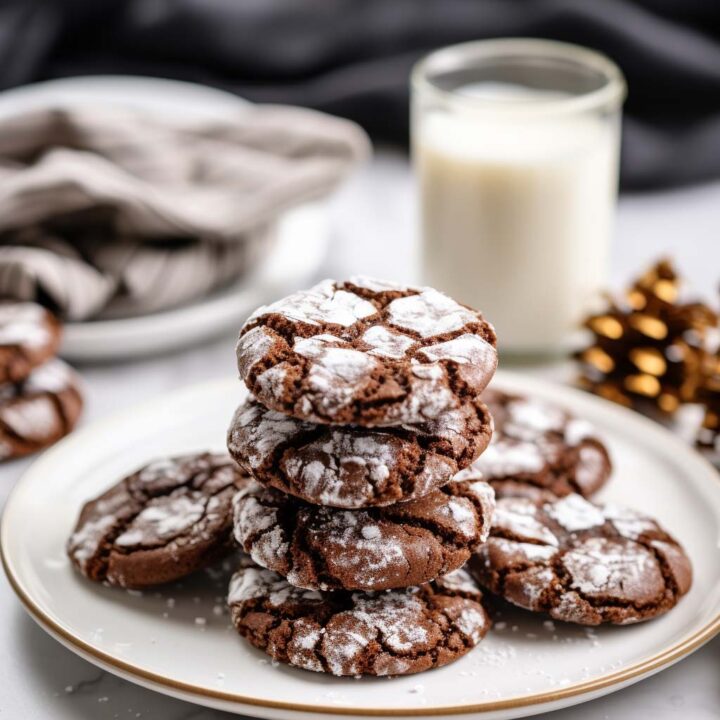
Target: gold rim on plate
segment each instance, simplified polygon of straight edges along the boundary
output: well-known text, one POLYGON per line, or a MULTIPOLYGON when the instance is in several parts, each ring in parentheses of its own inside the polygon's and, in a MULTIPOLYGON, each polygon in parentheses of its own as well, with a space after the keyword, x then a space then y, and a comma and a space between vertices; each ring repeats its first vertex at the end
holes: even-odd
POLYGON ((460 706, 443 706, 419 708, 354 708, 343 706, 310 705, 260 699, 206 688, 170 679, 118 659, 97 649, 69 632, 39 607, 24 590, 15 576, 6 557, 4 547, 0 546, 0 555, 6 575, 13 589, 31 616, 49 632, 81 653, 94 658, 110 669, 114 669, 169 690, 178 691, 189 695, 252 706, 308 713, 344 715, 387 716, 396 717, 410 714, 414 716, 456 715, 497 711, 550 703, 592 692, 639 678, 662 668, 692 653, 720 632, 720 612, 699 630, 659 653, 619 671, 599 677, 593 680, 576 683, 559 690, 522 696, 511 699, 468 704, 460 706))
MULTIPOLYGON (((458 715, 494 712, 547 704, 599 691, 617 685, 630 684, 687 656, 720 633, 720 610, 699 629, 655 654, 618 671, 569 685, 557 690, 530 694, 510 699, 446 706, 402 708, 364 708, 341 706, 313 705, 255 698, 229 692, 211 689, 171 679, 126 662, 99 650, 74 635, 41 608, 24 588, 12 568, 2 538, 5 528, 5 518, 11 499, 5 505, 0 532, 0 559, 11 586, 32 618, 59 641, 82 656, 93 659, 109 671, 138 680, 139 684, 172 694, 181 693, 185 697, 218 701, 279 710, 328 715, 381 717, 458 715)), ((652 433, 667 432, 647 418, 634 414, 633 423, 641 422, 652 433)), ((720 475, 713 466, 698 453, 693 453, 696 460, 711 470, 716 480, 720 480, 720 475)), ((116 422, 127 413, 123 413, 95 424, 96 427, 116 422)), ((607 409, 622 414, 629 412, 604 400, 607 409)), ((689 447, 678 438, 672 436, 668 439, 691 452, 689 447)), ((213 386, 216 382, 208 382, 192 388, 213 386)), ((70 438, 65 438, 58 445, 69 442, 70 438)), ((532 391, 534 382, 529 384, 528 392, 532 391)), ((572 389, 563 387, 564 392, 572 389)))

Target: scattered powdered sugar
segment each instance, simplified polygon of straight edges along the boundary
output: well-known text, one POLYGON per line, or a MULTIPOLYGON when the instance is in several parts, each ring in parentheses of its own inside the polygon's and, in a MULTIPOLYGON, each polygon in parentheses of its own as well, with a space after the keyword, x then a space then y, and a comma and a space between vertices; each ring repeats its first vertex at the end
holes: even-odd
POLYGON ((561 499, 544 506, 545 512, 569 532, 575 532, 603 525, 605 521, 605 517, 601 509, 586 500, 578 494, 571 494, 561 499))
POLYGON ((404 357, 409 349, 416 345, 416 341, 408 336, 392 331, 380 325, 376 325, 367 329, 361 337, 362 341, 371 347, 370 354, 396 359, 400 359, 404 357))
POLYGON ((458 330, 468 324, 478 322, 480 317, 475 313, 463 307, 447 296, 431 288, 426 288, 419 294, 396 299, 391 302, 387 308, 390 323, 396 326, 416 332, 424 338, 440 335, 458 330))

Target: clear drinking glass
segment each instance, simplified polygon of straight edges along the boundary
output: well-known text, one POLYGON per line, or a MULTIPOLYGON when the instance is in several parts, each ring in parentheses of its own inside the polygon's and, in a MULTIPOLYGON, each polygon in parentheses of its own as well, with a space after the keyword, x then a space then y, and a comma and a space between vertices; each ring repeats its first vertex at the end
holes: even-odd
POLYGON ((616 65, 600 53, 569 44, 529 39, 511 39, 472 42, 436 51, 417 64, 412 75, 412 136, 414 161, 420 184, 423 281, 482 311, 497 329, 501 352, 517 354, 553 354, 567 351, 581 318, 599 289, 606 286, 610 244, 617 196, 621 106, 626 92, 624 78, 616 65))

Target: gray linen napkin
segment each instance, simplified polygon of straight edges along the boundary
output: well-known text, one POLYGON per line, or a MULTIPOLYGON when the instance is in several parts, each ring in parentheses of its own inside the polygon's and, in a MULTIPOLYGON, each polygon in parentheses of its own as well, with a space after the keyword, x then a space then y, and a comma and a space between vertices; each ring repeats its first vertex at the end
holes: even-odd
POLYGON ((0 296, 45 302, 69 320, 147 313, 188 301, 224 284, 251 268, 272 238, 273 223, 284 210, 329 193, 368 152, 367 136, 354 124, 312 111, 280 106, 249 106, 232 117, 209 120, 174 118, 126 109, 77 106, 62 108, 54 107, 0 119, 0 296))

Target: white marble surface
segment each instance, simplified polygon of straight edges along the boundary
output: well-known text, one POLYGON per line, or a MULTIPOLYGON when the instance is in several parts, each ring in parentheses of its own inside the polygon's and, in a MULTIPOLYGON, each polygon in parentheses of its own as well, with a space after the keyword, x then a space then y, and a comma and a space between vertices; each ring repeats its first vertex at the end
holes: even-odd
MULTIPOLYGON (((161 720, 206 720, 231 716, 167 698, 98 670, 52 640, 25 614, 4 577, 0 581, 0 718, 43 720, 74 720, 124 718, 157 718, 161 720)), ((334 234, 332 251, 326 263, 326 274, 342 276, 354 271, 408 280, 414 273, 413 249, 415 242, 413 191, 409 169, 402 155, 380 152, 374 163, 349 183, 333 201, 334 234)), ((621 202, 613 262, 613 281, 618 285, 662 253, 670 253, 702 293, 714 293, 720 280, 720 183, 661 195, 626 197, 621 202)), ((702 720, 720 719, 720 637, 690 657, 658 675, 612 695, 587 704, 540 717, 556 720, 615 720, 636 719, 671 720, 675 718, 702 720)), ((233 373, 233 337, 228 336, 205 346, 170 356, 119 365, 80 368, 87 384, 88 407, 83 423, 88 423, 121 408, 185 385, 233 373)), ((2 504, 29 461, 19 461, 0 468, 0 500, 2 504)), ((563 370, 545 366, 525 370, 556 376, 563 370)))

